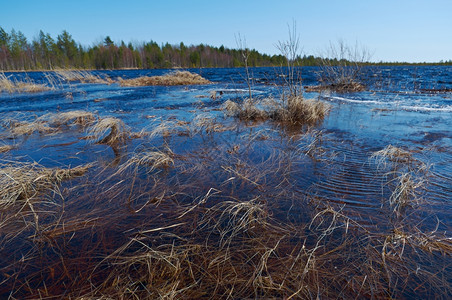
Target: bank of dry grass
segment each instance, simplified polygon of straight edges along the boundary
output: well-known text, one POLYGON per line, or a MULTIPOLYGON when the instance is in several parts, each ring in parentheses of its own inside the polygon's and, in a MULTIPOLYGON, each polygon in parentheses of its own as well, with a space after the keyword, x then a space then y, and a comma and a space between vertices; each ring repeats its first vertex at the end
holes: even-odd
POLYGON ((53 88, 48 86, 44 84, 36 84, 33 80, 28 78, 24 81, 20 81, 16 79, 11 79, 4 74, 5 73, 0 72, 0 92, 17 93, 34 93, 52 90, 53 88))
POLYGON ((79 70, 58 69, 54 71, 56 76, 62 81, 71 82, 89 83, 100 84, 112 84, 114 81, 108 77, 102 77, 98 75, 96 75, 89 71, 79 70))
POLYGON ((199 85, 210 84, 211 82, 198 74, 185 71, 177 71, 161 76, 145 76, 132 79, 120 80, 119 83, 122 86, 154 86, 158 85, 165 86, 188 85, 199 85))
POLYGON ((10 206, 19 205, 29 205, 42 194, 54 191, 55 187, 65 180, 68 180, 85 174, 92 165, 88 165, 71 168, 46 168, 36 163, 0 162, 0 185, 2 188, 0 191, 0 208, 5 209, 10 206))

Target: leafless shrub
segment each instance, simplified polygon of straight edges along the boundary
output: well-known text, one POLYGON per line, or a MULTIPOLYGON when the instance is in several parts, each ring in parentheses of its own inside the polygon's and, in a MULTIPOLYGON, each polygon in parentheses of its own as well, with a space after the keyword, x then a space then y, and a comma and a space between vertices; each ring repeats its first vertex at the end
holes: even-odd
POLYGON ((146 76, 135 78, 134 79, 120 80, 119 83, 122 86, 149 86, 160 85, 164 86, 187 85, 199 85, 210 84, 211 82, 200 75, 186 71, 177 71, 161 76, 154 76, 150 77, 146 76))
POLYGON ((283 78, 284 82, 282 93, 282 100, 285 101, 285 97, 302 97, 303 89, 301 73, 300 55, 301 57, 300 39, 297 33, 296 23, 297 22, 293 21, 292 27, 288 26, 288 31, 289 35, 288 40, 284 41, 279 41, 276 47, 283 56, 285 57, 287 65, 286 64, 287 74, 284 70, 282 65, 281 67, 281 78, 283 78))
POLYGON ((371 56, 367 49, 358 45, 352 46, 347 45, 343 40, 339 40, 337 44, 331 43, 325 54, 321 55, 321 60, 320 71, 318 74, 321 85, 317 87, 311 87, 311 89, 316 90, 330 89, 339 92, 356 92, 364 90, 365 86, 361 80, 362 71, 364 64, 370 60, 371 56))

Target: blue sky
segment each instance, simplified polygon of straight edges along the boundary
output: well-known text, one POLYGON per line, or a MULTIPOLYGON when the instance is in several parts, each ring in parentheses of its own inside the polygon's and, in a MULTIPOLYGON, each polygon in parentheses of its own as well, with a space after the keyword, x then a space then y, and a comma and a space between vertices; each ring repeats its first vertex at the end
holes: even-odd
POLYGON ((102 0, 80 0, 74 1, 58 0, 0 0, 0 26, 9 32, 13 28, 21 31, 30 39, 36 37, 40 29, 56 38, 65 28, 76 41, 86 46, 101 42, 108 34, 114 41, 137 42, 153 40, 159 43, 177 44, 182 41, 187 45, 202 43, 217 46, 236 47, 235 36, 240 33, 249 47, 268 54, 278 53, 275 45, 278 41, 288 39, 288 25, 295 19, 304 54, 319 54, 331 43, 341 39, 351 44, 359 43, 371 51, 373 61, 405 61, 414 62, 452 60, 452 0, 335 0, 281 0, 275 1, 259 0, 229 0, 225 1, 187 0, 130 1, 102 0))

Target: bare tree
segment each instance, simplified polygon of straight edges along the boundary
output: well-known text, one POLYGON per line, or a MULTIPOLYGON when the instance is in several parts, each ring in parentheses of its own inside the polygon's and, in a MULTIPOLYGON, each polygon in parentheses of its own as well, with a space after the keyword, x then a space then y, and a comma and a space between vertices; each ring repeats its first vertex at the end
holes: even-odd
POLYGON ((251 79, 249 70, 248 61, 251 53, 248 47, 247 46, 245 37, 242 37, 239 32, 235 37, 236 43, 239 50, 241 54, 245 69, 246 75, 245 73, 246 77, 245 80, 248 87, 249 93, 249 98, 251 101, 252 97, 252 88, 251 90, 252 83, 252 79, 251 79))
MULTIPOLYGON (((289 35, 288 40, 284 41, 279 41, 275 46, 286 59, 287 76, 283 70, 283 66, 281 66, 281 74, 284 79, 284 86, 288 91, 289 96, 301 96, 303 87, 302 88, 301 65, 300 59, 302 50, 300 47, 300 39, 297 33, 296 23, 297 22, 293 21, 292 26, 288 25, 288 31, 289 35)), ((283 99, 285 94, 283 90, 283 99)))

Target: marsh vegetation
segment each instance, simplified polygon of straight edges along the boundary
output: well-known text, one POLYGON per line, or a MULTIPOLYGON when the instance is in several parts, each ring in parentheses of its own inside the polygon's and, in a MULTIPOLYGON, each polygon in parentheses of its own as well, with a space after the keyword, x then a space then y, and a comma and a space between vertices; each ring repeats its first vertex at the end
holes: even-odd
MULTIPOLYGON (((203 83, 184 86, 147 84, 149 79, 169 73, 117 71, 90 75, 105 81, 63 78, 59 73, 56 87, 40 94, 1 93, 0 172, 0 296, 19 299, 54 298, 88 299, 273 298, 291 299, 344 298, 427 298, 433 295, 446 298, 451 294, 450 197, 452 177, 450 166, 452 159, 448 138, 450 121, 440 110, 430 114, 406 111, 374 111, 368 103, 353 105, 328 94, 306 93, 294 67, 293 77, 281 77, 281 70, 288 73, 290 66, 276 69, 226 70, 202 70, 203 83), (248 86, 243 77, 268 77, 273 82, 248 86), (434 130, 419 125, 431 122, 433 117, 437 125, 434 130), (394 122, 396 112, 406 123, 394 122), (146 84, 131 84, 140 80, 146 77, 146 84)), ((384 96, 364 92, 353 95, 372 101, 384 96)), ((45 81, 48 75, 42 74, 37 82, 45 81)))

